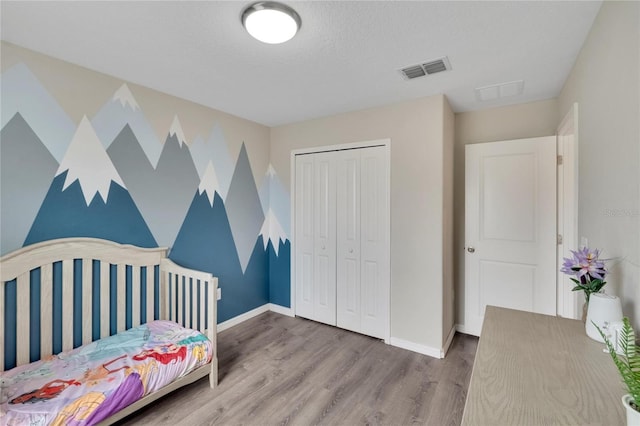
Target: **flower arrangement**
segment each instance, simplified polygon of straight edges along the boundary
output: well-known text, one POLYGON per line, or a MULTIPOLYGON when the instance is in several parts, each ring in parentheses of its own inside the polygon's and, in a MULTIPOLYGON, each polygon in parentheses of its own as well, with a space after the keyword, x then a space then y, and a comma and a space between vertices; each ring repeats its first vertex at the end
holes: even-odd
POLYGON ((577 285, 571 290, 576 291, 580 290, 584 291, 586 302, 589 303, 591 293, 600 293, 606 283, 604 280, 607 273, 604 262, 599 259, 600 251, 597 249, 592 250, 584 246, 582 249, 575 251, 571 250, 572 258, 563 258, 564 262, 561 271, 566 274, 572 276, 571 280, 577 285))

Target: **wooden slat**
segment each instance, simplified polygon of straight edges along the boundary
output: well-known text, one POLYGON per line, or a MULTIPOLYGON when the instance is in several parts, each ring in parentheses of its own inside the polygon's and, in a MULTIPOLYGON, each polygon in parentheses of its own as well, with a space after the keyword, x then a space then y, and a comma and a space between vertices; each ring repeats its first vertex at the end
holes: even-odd
POLYGON ((217 356, 217 341, 216 343, 217 335, 217 321, 216 308, 217 278, 212 278, 208 283, 208 296, 207 300, 208 308, 207 306, 208 313, 207 330, 207 337, 212 341, 215 352, 214 356, 218 357, 217 356))
POLYGON ((21 365, 29 363, 30 344, 29 340, 30 332, 30 308, 29 304, 30 300, 30 273, 26 272, 17 277, 16 290, 16 310, 18 318, 16 322, 16 349, 17 347, 16 359, 17 365, 21 365))
POLYGON ((85 344, 92 342, 92 326, 93 322, 92 317, 92 259, 83 258, 82 261, 82 334, 82 343, 85 344))
POLYGON ((145 320, 147 324, 152 321, 154 317, 153 315, 154 311, 154 286, 155 280, 153 279, 154 275, 154 267, 150 265, 146 265, 146 316, 145 320))
POLYGON ((197 280, 193 279, 191 285, 191 291, 192 289, 191 296, 191 323, 190 328, 197 329, 198 324, 197 321, 198 305, 197 292, 198 284, 197 280))
MULTIPOLYGON (((5 334, 5 322, 4 318, 5 302, 5 294, 6 284, 4 281, 0 281, 0 307, 2 308, 2 312, 0 314, 0 343, 4 350, 5 334)), ((4 371, 5 362, 4 357, 5 359, 5 351, 0 349, 0 372, 4 371)))
POLYGON ((122 264, 118 264, 117 267, 117 324, 116 328, 117 332, 125 331, 126 309, 126 265, 122 264))
POLYGON ((140 325, 140 267, 132 266, 132 326, 135 327, 140 325))
POLYGON ((73 259, 64 259, 62 263, 63 284, 62 303, 63 310, 62 315, 62 350, 67 351, 73 349, 73 317, 74 313, 73 304, 73 259))
POLYGON ((183 288, 184 280, 184 276, 180 275, 177 277, 178 287, 178 291, 177 304, 178 302, 177 311, 177 318, 176 322, 184 326, 183 319, 183 294, 184 286, 183 288))
POLYGON ((52 314, 53 310, 53 264, 48 264, 41 267, 41 296, 40 300, 41 320, 40 328, 41 338, 40 344, 41 354, 41 358, 51 355, 53 350, 52 345, 53 318, 52 314))
POLYGON ((178 294, 178 276, 175 274, 171 274, 171 291, 173 295, 171 299, 171 319, 176 322, 178 322, 177 302, 178 294))
POLYGON ((161 310, 160 314, 159 319, 166 320, 170 319, 170 306, 169 302, 171 289, 170 286, 171 281, 170 278, 170 274, 167 272, 163 272, 160 268, 160 278, 161 276, 160 285, 161 310))
POLYGON ((187 277, 185 279, 185 315, 184 326, 190 328, 191 328, 191 315, 192 311, 191 306, 192 308, 191 291, 191 279, 187 277))
POLYGON ((100 337, 103 338, 109 336, 110 332, 110 292, 109 294, 110 286, 110 264, 107 262, 100 262, 100 337))
POLYGON ((215 277, 210 277, 208 282, 209 288, 208 298, 207 299, 209 316, 207 321, 206 334, 212 343, 214 353, 211 362, 211 366, 209 378, 210 384, 210 388, 215 388, 218 384, 218 358, 217 335, 217 297, 218 279, 215 277))
POLYGON ((198 288, 200 292, 200 296, 199 305, 200 306, 199 313, 199 323, 198 328, 200 332, 204 333, 206 328, 205 317, 205 288, 206 282, 202 280, 198 280, 198 288))

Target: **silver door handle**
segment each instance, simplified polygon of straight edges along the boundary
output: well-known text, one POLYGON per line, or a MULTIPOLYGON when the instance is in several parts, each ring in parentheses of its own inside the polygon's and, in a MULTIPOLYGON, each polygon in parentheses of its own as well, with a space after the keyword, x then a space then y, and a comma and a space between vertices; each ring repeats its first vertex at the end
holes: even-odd
POLYGON ((469 253, 473 253, 475 252, 475 248, 471 246, 467 248, 467 250, 469 253))

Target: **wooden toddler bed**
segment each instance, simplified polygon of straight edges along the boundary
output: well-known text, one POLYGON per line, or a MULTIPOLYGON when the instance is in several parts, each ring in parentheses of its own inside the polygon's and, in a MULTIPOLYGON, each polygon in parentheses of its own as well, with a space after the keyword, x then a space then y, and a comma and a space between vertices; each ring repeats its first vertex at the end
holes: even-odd
MULTIPOLYGON (((144 390, 155 389, 143 397, 105 418, 99 418, 100 424, 111 424, 176 389, 208 375, 211 388, 217 386, 216 311, 217 279, 210 274, 181 267, 167 258, 167 248, 141 248, 93 238, 65 238, 38 243, 18 250, 0 258, 0 393, 0 408, 6 407, 9 399, 18 400, 8 391, 13 372, 20 372, 22 379, 30 373, 26 364, 38 365, 39 371, 43 371, 42 364, 54 359, 70 365, 73 359, 93 358, 88 349, 98 346, 108 346, 113 350, 122 345, 122 335, 150 341, 157 346, 144 351, 145 356, 150 354, 176 370, 175 363, 167 361, 166 351, 180 348, 172 343, 160 345, 162 336, 180 336, 180 343, 187 342, 198 356, 197 362, 192 363, 193 370, 175 371, 177 377, 156 390, 145 378, 144 390)), ((75 376, 62 381, 63 374, 57 373, 56 381, 46 383, 57 391, 78 384, 75 376)), ((122 370, 127 377, 145 367, 136 366, 137 370, 123 364, 119 369, 113 368, 107 372, 122 370)), ((34 406, 42 401, 27 393, 20 396, 22 402, 26 400, 34 406)), ((3 416, 10 420, 11 416, 0 410, 0 424, 3 416)), ((185 358, 185 349, 181 347, 182 353, 175 357, 185 358)), ((126 358, 124 354, 114 359, 126 358)))

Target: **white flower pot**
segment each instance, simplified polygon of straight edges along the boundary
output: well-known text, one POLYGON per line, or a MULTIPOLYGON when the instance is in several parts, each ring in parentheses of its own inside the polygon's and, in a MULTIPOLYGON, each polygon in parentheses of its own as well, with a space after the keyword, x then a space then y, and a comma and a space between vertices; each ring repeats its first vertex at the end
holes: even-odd
POLYGON ((602 329, 605 334, 609 334, 607 329, 612 322, 621 322, 623 317, 621 302, 617 296, 609 295, 602 293, 593 293, 590 297, 587 312, 587 317, 585 325, 586 333, 591 339, 601 342, 605 342, 604 341, 597 329, 596 326, 602 329))
POLYGON ((631 394, 627 394, 622 397, 622 401, 626 411, 627 422, 627 426, 640 426, 640 411, 636 411, 630 404, 632 400, 631 394))

